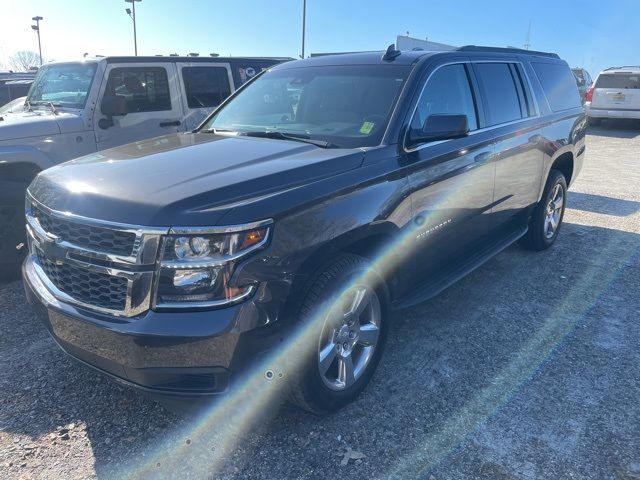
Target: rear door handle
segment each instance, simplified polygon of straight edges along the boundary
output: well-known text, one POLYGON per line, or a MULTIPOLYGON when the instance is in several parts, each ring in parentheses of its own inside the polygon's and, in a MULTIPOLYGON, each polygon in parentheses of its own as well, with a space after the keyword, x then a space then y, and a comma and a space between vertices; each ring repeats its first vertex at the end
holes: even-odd
POLYGON ((181 125, 181 121, 179 120, 174 120, 176 121, 172 121, 160 122, 159 125, 161 127, 180 126, 181 125))

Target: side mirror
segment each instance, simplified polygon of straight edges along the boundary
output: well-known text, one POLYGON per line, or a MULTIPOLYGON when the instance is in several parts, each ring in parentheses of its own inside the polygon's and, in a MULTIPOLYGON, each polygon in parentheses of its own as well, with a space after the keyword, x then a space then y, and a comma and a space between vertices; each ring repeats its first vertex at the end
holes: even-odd
POLYGON ((415 145, 431 141, 461 138, 467 136, 469 132, 468 119, 466 115, 458 114, 433 114, 428 116, 421 130, 414 130, 409 133, 409 145, 415 145))
POLYGON ((127 113, 127 105, 125 97, 120 95, 114 95, 112 96, 105 96, 101 104, 101 113, 107 117, 99 120, 98 124, 100 128, 105 129, 113 126, 113 116, 125 116, 127 113))

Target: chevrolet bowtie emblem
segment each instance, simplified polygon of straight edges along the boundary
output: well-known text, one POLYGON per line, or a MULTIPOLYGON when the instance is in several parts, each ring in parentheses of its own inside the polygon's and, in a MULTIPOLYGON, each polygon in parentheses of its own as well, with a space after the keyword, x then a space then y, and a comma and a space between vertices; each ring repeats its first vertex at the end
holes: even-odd
POLYGON ((43 251, 44 256, 49 260, 54 262, 59 265, 63 263, 63 261, 66 257, 66 250, 59 245, 57 240, 51 240, 47 239, 46 241, 42 242, 41 246, 43 251))

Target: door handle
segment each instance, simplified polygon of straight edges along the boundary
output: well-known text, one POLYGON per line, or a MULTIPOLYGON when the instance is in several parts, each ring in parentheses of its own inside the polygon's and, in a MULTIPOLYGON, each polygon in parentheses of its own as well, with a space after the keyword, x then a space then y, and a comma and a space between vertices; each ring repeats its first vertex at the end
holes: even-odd
POLYGON ((474 161, 481 164, 489 162, 493 157, 493 154, 490 152, 484 152, 479 154, 474 157, 474 161))
POLYGON ((170 121, 160 122, 159 125, 161 127, 180 126, 181 125, 181 121, 180 120, 176 120, 174 121, 170 121))

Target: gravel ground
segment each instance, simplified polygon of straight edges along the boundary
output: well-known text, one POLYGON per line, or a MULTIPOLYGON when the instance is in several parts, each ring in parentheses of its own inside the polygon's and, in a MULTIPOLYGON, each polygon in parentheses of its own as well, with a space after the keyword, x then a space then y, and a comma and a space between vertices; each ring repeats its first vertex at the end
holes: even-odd
MULTIPOLYGON (((358 401, 333 416, 321 419, 286 406, 274 420, 241 436, 242 422, 220 410, 206 418, 182 419, 136 393, 115 384, 66 357, 53 343, 26 303, 19 281, 0 286, 0 478, 76 478, 167 477, 184 478, 189 472, 212 478, 424 478, 430 480, 466 478, 516 479, 549 478, 640 479, 640 189, 640 128, 621 124, 608 124, 589 133, 586 166, 571 191, 562 233, 553 249, 537 255, 513 246, 433 300, 395 315, 385 355, 371 384, 358 401)), ((236 396, 231 403, 246 401, 246 396, 236 396)))

